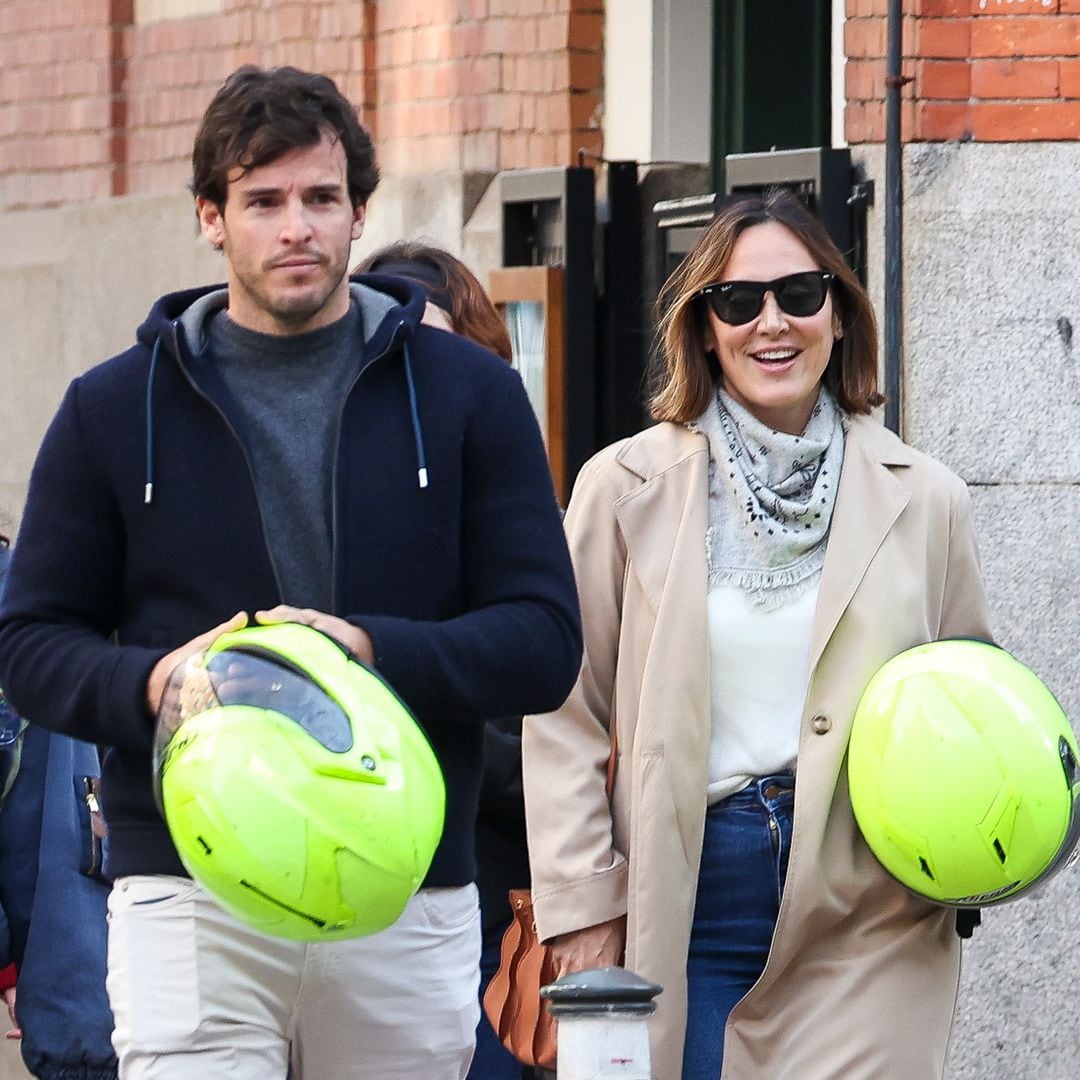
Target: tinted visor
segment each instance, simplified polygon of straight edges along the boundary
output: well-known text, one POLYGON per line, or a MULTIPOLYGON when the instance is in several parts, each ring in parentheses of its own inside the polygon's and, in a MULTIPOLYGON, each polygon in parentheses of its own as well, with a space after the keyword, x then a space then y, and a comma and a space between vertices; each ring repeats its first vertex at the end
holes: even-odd
POLYGON ((1007 891, 1004 895, 990 899, 983 899, 968 905, 960 904, 956 906, 986 906, 1015 899, 1021 896, 1028 896, 1040 890, 1060 870, 1073 864, 1080 853, 1080 806, 1080 767, 1069 743, 1063 736, 1058 738, 1058 750, 1071 798, 1069 822, 1055 857, 1040 875, 1023 888, 1007 891))
POLYGON ((323 688, 302 671, 290 665, 280 657, 237 649, 228 649, 216 654, 208 661, 206 668, 221 706, 245 705, 274 711, 291 719, 329 751, 341 753, 352 748, 352 729, 346 713, 327 693, 323 688))
POLYGON ((205 660, 203 656, 193 657, 176 669, 170 677, 159 708, 153 759, 155 780, 159 782, 162 769, 167 761, 170 741, 186 720, 216 707, 247 706, 272 711, 293 721, 330 752, 345 753, 353 746, 352 728, 348 716, 320 685, 299 669, 288 664, 276 655, 234 648, 224 650, 205 660))
POLYGON ((1063 737, 1059 737, 1058 744, 1059 753, 1072 799, 1070 822, 1056 857, 1039 878, 1039 884, 1043 883, 1064 867, 1071 864, 1076 858, 1080 841, 1080 816, 1077 805, 1080 794, 1077 786, 1080 781, 1080 766, 1067 740, 1063 737))

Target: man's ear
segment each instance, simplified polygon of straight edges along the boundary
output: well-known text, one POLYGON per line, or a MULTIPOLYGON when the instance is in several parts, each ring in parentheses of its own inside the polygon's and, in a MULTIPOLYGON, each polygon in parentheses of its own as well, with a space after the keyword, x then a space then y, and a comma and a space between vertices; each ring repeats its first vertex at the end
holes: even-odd
POLYGON ((200 196, 195 199, 197 213, 202 233, 215 250, 221 250, 225 240, 225 230, 223 209, 211 200, 200 196))
POLYGON ((353 241, 358 240, 362 234, 366 217, 366 204, 359 204, 354 209, 351 237, 353 241))

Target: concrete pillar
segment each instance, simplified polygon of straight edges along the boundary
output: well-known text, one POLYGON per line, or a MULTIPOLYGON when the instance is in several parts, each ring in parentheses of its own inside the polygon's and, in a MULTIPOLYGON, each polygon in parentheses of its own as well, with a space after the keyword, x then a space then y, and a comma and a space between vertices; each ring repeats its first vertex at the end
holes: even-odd
POLYGON ((647 1018, 655 1011, 654 999, 662 988, 623 968, 608 967, 579 972, 565 976, 541 989, 541 997, 548 1001, 550 1014, 558 1021, 558 1079, 564 1080, 652 1080, 647 1018))

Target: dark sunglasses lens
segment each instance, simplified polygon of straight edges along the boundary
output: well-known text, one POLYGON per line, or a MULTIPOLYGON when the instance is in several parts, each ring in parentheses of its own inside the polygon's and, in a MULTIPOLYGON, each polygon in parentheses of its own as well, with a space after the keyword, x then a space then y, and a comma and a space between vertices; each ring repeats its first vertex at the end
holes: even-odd
POLYGON ((756 317, 762 308, 765 288, 752 283, 734 283, 714 287, 709 297, 713 310, 722 321, 731 325, 739 325, 747 323, 756 317))
POLYGON ((821 273, 810 272, 791 275, 783 280, 777 290, 777 301, 782 310, 796 317, 805 317, 815 314, 822 308, 827 294, 828 280, 821 273))

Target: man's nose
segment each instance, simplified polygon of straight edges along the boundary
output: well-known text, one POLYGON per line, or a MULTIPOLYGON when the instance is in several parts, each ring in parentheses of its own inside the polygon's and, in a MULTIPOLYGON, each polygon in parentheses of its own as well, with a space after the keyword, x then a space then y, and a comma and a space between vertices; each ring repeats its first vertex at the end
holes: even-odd
POLYGON ((311 232, 311 223, 307 208, 302 199, 289 199, 284 205, 284 217, 282 229, 283 239, 291 243, 303 242, 310 238, 311 232))

